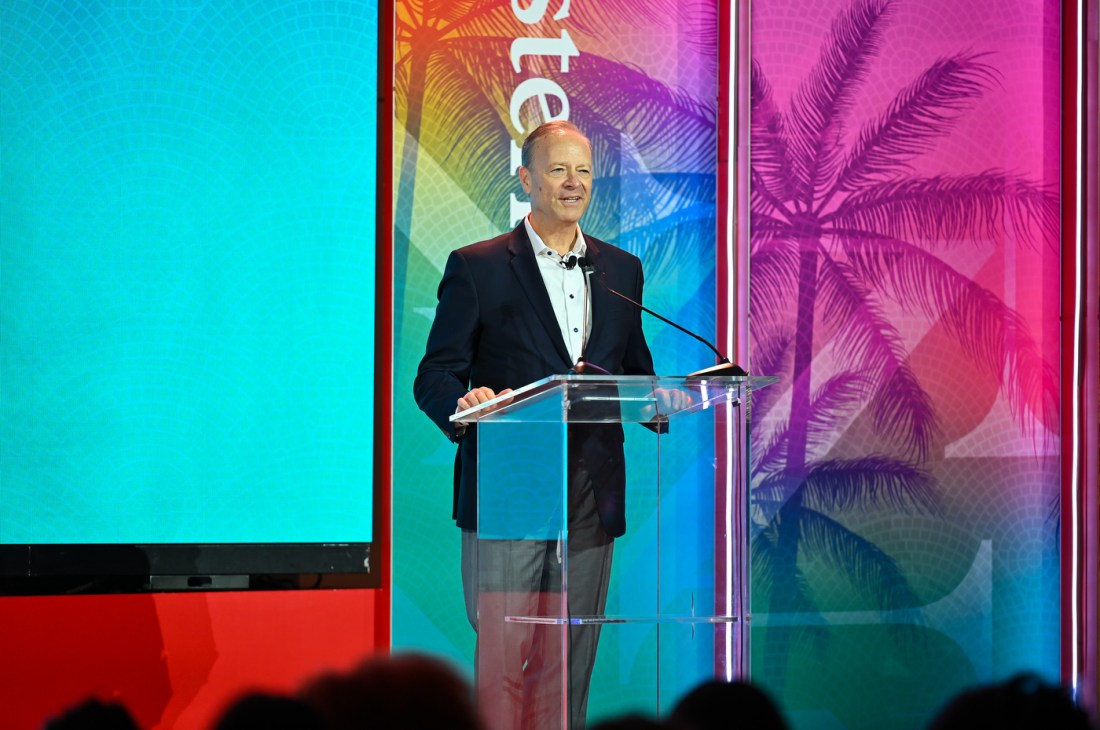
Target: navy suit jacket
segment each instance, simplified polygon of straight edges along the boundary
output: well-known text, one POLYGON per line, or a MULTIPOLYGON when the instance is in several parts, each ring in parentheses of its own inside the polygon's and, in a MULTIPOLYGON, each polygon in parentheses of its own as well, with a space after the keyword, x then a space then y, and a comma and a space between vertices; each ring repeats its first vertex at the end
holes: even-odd
MULTIPOLYGON (((459 445, 455 463, 453 517, 462 529, 476 529, 476 428, 470 426, 460 438, 448 418, 456 412, 457 401, 473 387, 488 387, 497 392, 507 388, 518 388, 551 375, 568 373, 573 367, 523 222, 509 233, 453 251, 446 264, 438 292, 438 306, 414 384, 415 402, 445 434, 459 445)), ((641 302, 644 276, 638 258, 614 246, 586 235, 587 257, 595 268, 590 293, 593 323, 584 359, 614 374, 653 374, 653 361, 642 331, 640 310, 610 293, 594 279, 602 276, 609 287, 641 302)), ((568 431, 570 462, 583 460, 595 492, 600 519, 608 535, 615 538, 625 532, 625 475, 622 428, 617 424, 575 424, 568 431)))

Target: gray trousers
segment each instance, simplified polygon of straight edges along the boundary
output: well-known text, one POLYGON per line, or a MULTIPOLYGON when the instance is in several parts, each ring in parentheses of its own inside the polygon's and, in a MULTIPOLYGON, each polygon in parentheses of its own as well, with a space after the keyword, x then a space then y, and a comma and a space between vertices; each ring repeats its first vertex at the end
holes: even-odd
POLYGON ((490 730, 582 730, 585 725, 590 683, 600 631, 599 625, 568 625, 568 642, 564 646, 561 622, 535 623, 505 621, 505 616, 598 616, 605 612, 614 541, 604 532, 595 509, 595 501, 590 492, 582 508, 571 510, 568 551, 568 583, 563 601, 561 542, 537 540, 478 540, 475 532, 463 530, 461 568, 467 616, 478 635, 475 661, 479 709, 490 730), (569 667, 567 687, 562 688, 562 661, 569 667), (562 696, 567 698, 568 708, 562 708, 562 696))

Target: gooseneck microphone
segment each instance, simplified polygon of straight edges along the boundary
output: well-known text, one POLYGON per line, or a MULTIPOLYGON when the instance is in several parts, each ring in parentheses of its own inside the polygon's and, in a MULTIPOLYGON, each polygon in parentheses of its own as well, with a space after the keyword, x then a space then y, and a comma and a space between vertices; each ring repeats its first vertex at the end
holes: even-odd
MULTIPOLYGON (((587 327, 588 317, 587 308, 591 298, 590 277, 595 268, 586 257, 572 257, 568 260, 572 263, 566 268, 572 268, 579 263, 584 276, 585 290, 585 296, 583 321, 587 327)), ((572 370, 575 374, 586 375, 613 375, 608 371, 595 364, 585 361, 585 355, 588 339, 586 334, 582 339, 580 354, 572 370)))
MULTIPOLYGON (((672 326, 707 346, 719 359, 719 364, 697 371, 688 374, 688 377, 747 376, 747 371, 732 362, 725 356, 710 342, 701 336, 634 300, 609 286, 604 279, 604 272, 597 270, 587 257, 580 257, 577 261, 584 271, 587 285, 588 276, 592 273, 597 273, 596 280, 610 293, 624 300, 645 312, 672 326)), ((595 370, 582 370, 575 368, 576 372, 584 374, 595 372, 606 375, 606 371, 584 362, 585 368, 595 368, 595 370)), ((582 356, 578 363, 579 367, 583 361, 583 347, 582 356)))

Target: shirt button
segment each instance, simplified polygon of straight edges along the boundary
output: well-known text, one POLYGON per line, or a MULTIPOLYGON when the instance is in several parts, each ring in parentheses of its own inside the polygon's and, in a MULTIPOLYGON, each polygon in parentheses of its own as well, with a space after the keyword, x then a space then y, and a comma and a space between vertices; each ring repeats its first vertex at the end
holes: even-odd
POLYGON ((578 328, 574 328, 573 330, 575 334, 576 333, 579 331, 578 328))
POLYGON ((571 294, 569 296, 570 299, 574 299, 575 297, 575 295, 571 294))

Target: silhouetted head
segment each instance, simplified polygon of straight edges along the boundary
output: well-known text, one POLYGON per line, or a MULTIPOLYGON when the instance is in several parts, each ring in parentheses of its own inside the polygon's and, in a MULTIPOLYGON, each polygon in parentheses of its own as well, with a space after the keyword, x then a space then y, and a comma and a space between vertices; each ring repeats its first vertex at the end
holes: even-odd
POLYGON ((617 718, 605 720, 590 728, 590 730, 668 730, 668 726, 647 716, 639 714, 629 714, 617 718))
POLYGON ((933 719, 929 730, 957 730, 988 727, 1004 730, 1089 730, 1090 724, 1086 713, 1074 703, 1068 693, 1061 687, 1047 683, 1034 674, 1019 674, 1003 683, 976 688, 957 695, 933 719))
POLYGON ((44 730, 138 730, 137 726, 128 710, 119 703, 105 703, 97 699, 90 699, 70 709, 59 716, 48 721, 44 726, 44 730))
POLYGON ((230 705, 216 724, 213 730, 324 730, 326 726, 317 711, 303 700, 291 697, 262 693, 251 693, 240 698, 230 705))
POLYGON ((302 699, 316 709, 331 730, 434 730, 438 728, 453 730, 480 730, 480 722, 474 706, 472 688, 456 671, 440 660, 420 654, 372 657, 350 672, 323 675, 304 686, 300 694, 302 699))
POLYGON ((787 723, 774 702, 761 690, 746 682, 727 682, 712 680, 701 684, 680 700, 669 717, 669 724, 678 730, 711 730, 742 727, 757 730, 787 730, 787 723))

